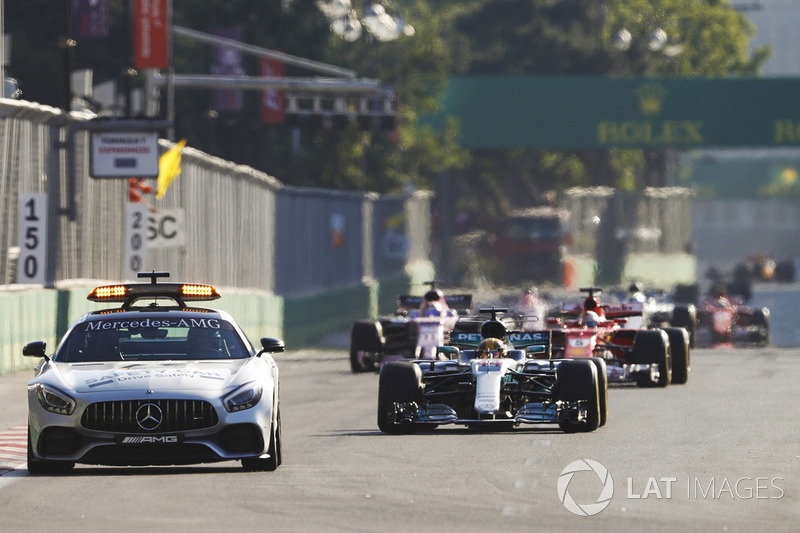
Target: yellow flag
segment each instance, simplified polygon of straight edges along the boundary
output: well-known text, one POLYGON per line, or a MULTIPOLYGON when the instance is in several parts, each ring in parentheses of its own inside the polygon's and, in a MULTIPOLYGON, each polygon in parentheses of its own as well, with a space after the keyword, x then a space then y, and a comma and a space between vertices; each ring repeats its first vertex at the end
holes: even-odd
POLYGON ((160 156, 159 161, 159 173, 157 181, 157 187, 156 198, 161 200, 170 185, 181 172, 181 149, 187 144, 185 139, 179 142, 171 149, 160 156))

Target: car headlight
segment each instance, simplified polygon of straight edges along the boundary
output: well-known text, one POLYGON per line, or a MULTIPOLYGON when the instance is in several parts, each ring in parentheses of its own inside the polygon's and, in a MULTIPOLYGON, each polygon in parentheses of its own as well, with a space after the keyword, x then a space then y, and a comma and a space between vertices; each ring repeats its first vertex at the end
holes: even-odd
POLYGON ((252 408, 259 402, 263 392, 263 387, 260 383, 254 382, 250 382, 233 391, 223 399, 223 403, 227 411, 234 412, 252 408))
POLYGON ((75 408, 76 404, 75 400, 68 395, 61 391, 52 387, 39 383, 32 386, 42 407, 48 411, 59 414, 66 415, 71 415, 75 408))

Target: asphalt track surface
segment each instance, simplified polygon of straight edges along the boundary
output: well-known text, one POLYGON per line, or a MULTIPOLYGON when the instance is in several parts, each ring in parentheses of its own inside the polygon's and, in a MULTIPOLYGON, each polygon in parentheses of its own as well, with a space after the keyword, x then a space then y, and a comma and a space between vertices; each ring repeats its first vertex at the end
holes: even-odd
MULTIPOLYGON (((796 531, 800 522, 800 453, 798 411, 800 348, 721 348, 693 350, 690 383, 661 389, 641 389, 634 386, 613 387, 609 392, 609 423, 592 434, 563 434, 554 426, 527 426, 505 432, 476 432, 452 426, 428 433, 405 436, 385 436, 375 427, 378 375, 350 373, 345 350, 334 348, 287 352, 278 356, 282 377, 284 464, 274 473, 245 473, 235 461, 194 467, 131 468, 79 466, 68 475, 29 477, 23 464, 0 476, 0 531, 239 531, 253 529, 276 531, 670 531, 796 531), (561 494, 590 512, 607 505, 593 516, 577 516, 562 503, 557 485, 567 465, 588 459, 605 468, 613 483, 613 497, 594 470, 577 471, 561 494)), ((25 386, 29 372, 0 377, 0 433, 26 424, 25 386)))

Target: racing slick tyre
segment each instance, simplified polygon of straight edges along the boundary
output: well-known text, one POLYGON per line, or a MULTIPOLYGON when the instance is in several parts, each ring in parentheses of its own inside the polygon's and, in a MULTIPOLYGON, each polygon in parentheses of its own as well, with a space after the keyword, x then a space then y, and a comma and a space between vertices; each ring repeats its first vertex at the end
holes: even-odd
POLYGON ((586 405, 586 419, 581 422, 570 420, 559 420, 559 427, 566 433, 581 432, 590 432, 596 430, 600 424, 600 406, 597 367, 594 362, 584 359, 562 361, 556 368, 556 378, 558 389, 558 399, 565 402, 571 402, 584 401, 586 405))
POLYGON ((385 347, 385 340, 380 322, 368 320, 360 320, 355 322, 351 328, 350 359, 351 368, 354 373, 368 372, 377 370, 379 362, 378 360, 385 347))
POLYGON ((379 378, 379 385, 377 419, 378 426, 381 431, 388 434, 409 434, 414 432, 415 427, 411 420, 397 421, 396 416, 396 404, 411 404, 420 400, 422 391, 422 374, 419 365, 403 361, 391 361, 382 366, 379 378))
POLYGON ((32 443, 30 435, 30 428, 29 426, 27 441, 27 470, 30 475, 40 475, 64 473, 70 470, 75 466, 75 462, 63 461, 56 461, 44 460, 36 458, 33 453, 32 443))
POLYGON ((653 383, 648 379, 643 379, 636 382, 640 386, 649 386, 654 385, 660 387, 665 387, 669 385, 671 381, 671 375, 669 347, 669 340, 665 331, 661 329, 655 329, 653 330, 643 330, 637 331, 634 339, 633 362, 637 364, 651 364, 655 363, 658 365, 659 377, 657 382, 653 383))
POLYGON ((280 413, 277 415, 275 431, 271 433, 270 442, 268 453, 269 457, 263 458, 250 458, 241 460, 242 466, 244 470, 249 472, 262 471, 275 471, 282 461, 281 432, 281 424, 280 413))
POLYGON ((690 348, 695 346, 697 323, 697 311, 695 306, 690 304, 691 305, 675 305, 672 315, 671 326, 676 327, 681 327, 686 329, 689 335, 690 348))
POLYGON ((383 327, 384 346, 383 350, 384 354, 391 355, 399 355, 408 359, 416 359, 418 355, 419 329, 419 324, 414 321, 407 321, 396 323, 386 323, 383 327))
POLYGON ((598 386, 599 408, 599 427, 604 426, 607 420, 607 393, 608 389, 607 374, 607 366, 605 360, 599 357, 592 357, 589 359, 596 366, 598 386))
POLYGON ((765 307, 766 308, 756 309, 753 314, 751 321, 751 325, 757 328, 753 335, 753 341, 766 345, 769 343, 770 333, 770 313, 769 309, 765 307))
POLYGON ((689 334, 685 328, 681 327, 673 327, 669 328, 664 328, 669 340, 669 344, 672 373, 671 384, 685 384, 688 380, 690 369, 690 347, 689 334))

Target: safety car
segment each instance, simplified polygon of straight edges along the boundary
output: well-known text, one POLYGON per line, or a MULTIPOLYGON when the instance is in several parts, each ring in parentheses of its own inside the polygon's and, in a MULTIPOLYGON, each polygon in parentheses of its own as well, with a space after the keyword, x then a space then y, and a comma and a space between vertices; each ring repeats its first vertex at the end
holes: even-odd
POLYGON ((281 463, 281 426, 278 367, 271 354, 285 350, 283 340, 262 337, 260 350, 256 350, 229 313, 194 305, 221 297, 213 286, 158 282, 167 272, 140 273, 151 282, 96 287, 87 298, 95 302, 115 302, 121 306, 85 313, 70 327, 53 353, 48 355, 45 341, 31 342, 22 348, 25 356, 42 358, 28 387, 28 472, 33 475, 69 470, 77 463, 101 465, 179 465, 239 460, 245 470, 275 470, 281 463))

